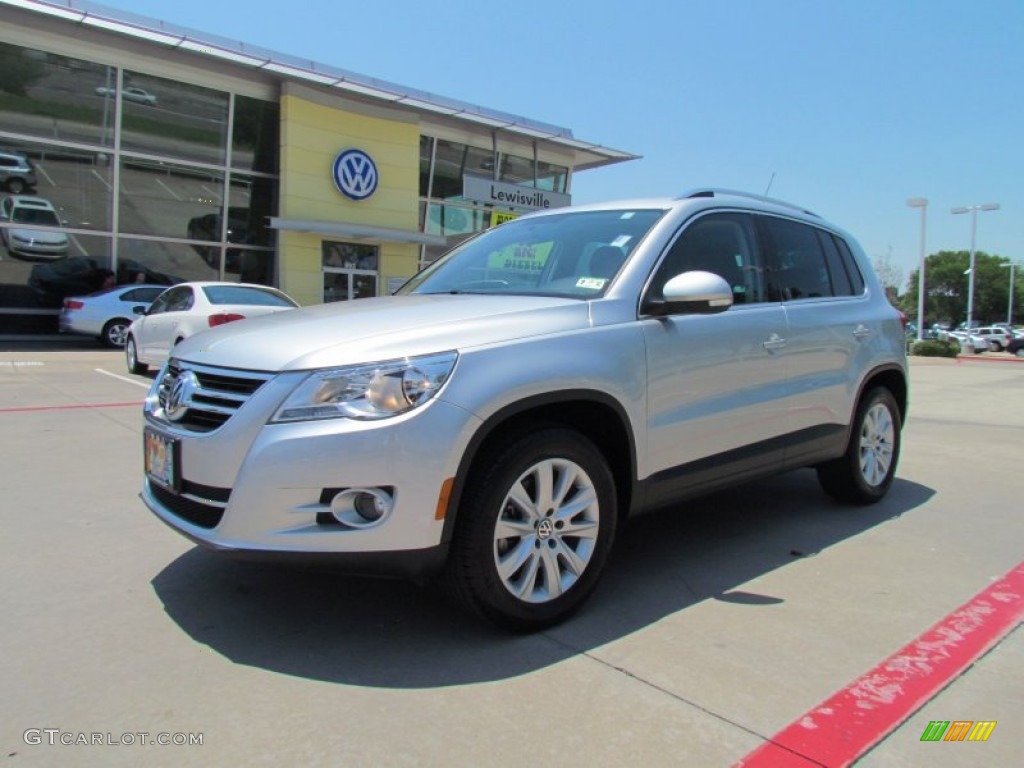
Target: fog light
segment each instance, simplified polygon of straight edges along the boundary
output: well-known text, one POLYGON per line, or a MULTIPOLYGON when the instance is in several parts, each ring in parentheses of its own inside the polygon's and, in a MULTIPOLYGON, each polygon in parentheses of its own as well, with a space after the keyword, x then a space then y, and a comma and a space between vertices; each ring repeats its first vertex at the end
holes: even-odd
POLYGON ((348 527, 363 528, 375 525, 384 520, 393 509, 394 501, 392 488, 356 488, 341 491, 332 498, 330 506, 332 516, 340 523, 348 527))
POLYGON ((354 499, 354 506, 357 513, 368 521, 373 522, 378 520, 384 515, 387 510, 385 502, 380 496, 365 492, 359 492, 354 499))

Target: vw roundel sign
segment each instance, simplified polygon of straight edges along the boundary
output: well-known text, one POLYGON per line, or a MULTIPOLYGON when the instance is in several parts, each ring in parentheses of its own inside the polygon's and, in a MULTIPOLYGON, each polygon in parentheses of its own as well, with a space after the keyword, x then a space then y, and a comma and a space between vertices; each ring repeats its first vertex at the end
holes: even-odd
POLYGON ((333 176, 335 184, 340 192, 351 199, 358 201, 368 199, 375 191, 378 184, 378 173, 376 165, 372 159, 366 152, 356 149, 347 149, 340 153, 333 164, 333 176))

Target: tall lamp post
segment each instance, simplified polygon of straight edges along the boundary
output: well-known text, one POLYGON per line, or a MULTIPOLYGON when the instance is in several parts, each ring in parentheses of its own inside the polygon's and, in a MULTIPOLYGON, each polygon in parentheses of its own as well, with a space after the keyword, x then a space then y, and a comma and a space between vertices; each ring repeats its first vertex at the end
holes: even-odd
POLYGON ((1009 295, 1007 321, 1007 323, 1012 329, 1013 321, 1013 305, 1015 281, 1014 282, 1016 263, 1007 263, 999 266, 1010 269, 1009 295))
POLYGON ((925 274, 926 248, 925 244, 926 234, 926 215, 928 202, 927 198, 910 198, 905 202, 910 208, 921 208, 920 236, 919 274, 918 287, 918 307, 917 340, 923 341, 925 314, 925 274))
POLYGON ((1001 207, 998 203, 987 203, 954 208, 950 210, 952 214, 971 214, 971 233, 970 250, 967 319, 967 331, 971 330, 973 322, 973 301, 975 282, 975 248, 977 212, 997 210, 1001 207))

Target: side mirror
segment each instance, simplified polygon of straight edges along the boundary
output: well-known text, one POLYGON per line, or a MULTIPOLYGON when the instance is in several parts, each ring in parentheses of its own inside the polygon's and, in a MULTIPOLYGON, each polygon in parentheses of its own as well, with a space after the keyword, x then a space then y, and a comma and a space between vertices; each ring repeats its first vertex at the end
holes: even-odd
POLYGON ((132 307, 132 313, 136 315, 145 315, 147 312, 147 307, 143 305, 137 305, 132 307))
POLYGON ((726 311, 733 303, 733 293, 730 285, 719 275, 703 271, 689 271, 671 278, 665 285, 663 291, 663 299, 647 299, 642 308, 645 315, 664 316, 675 314, 711 314, 726 311))

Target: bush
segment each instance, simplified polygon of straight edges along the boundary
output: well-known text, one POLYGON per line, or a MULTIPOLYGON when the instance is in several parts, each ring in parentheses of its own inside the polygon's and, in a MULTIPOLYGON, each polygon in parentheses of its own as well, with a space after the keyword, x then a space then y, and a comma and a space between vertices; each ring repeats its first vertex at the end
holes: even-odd
POLYGON ((914 343, 911 348, 911 354, 916 356, 933 357, 945 357, 956 358, 959 352, 959 347, 956 343, 938 340, 922 340, 914 343))

